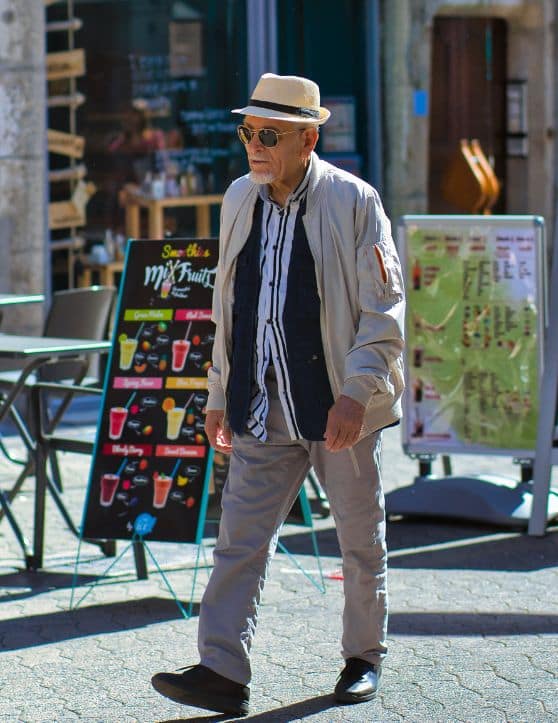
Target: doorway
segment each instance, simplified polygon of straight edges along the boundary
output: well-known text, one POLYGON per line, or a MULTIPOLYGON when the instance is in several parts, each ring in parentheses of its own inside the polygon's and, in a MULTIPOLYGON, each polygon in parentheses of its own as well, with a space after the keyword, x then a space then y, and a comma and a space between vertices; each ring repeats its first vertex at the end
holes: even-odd
POLYGON ((506 128, 507 22, 499 18, 437 17, 434 22, 432 46, 431 101, 429 150, 428 205, 429 213, 456 213, 457 209, 446 201, 442 193, 442 180, 462 139, 478 139, 499 180, 502 191, 492 210, 496 213, 505 213, 506 178, 506 128))

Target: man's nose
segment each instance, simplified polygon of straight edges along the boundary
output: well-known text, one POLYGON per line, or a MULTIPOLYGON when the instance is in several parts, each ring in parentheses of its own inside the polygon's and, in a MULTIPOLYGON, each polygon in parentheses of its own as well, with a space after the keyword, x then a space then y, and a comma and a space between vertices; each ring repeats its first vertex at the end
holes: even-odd
POLYGON ((258 148, 258 146, 263 146, 263 145, 259 137, 259 132, 257 131, 253 131, 250 140, 248 144, 249 145, 255 144, 258 148))

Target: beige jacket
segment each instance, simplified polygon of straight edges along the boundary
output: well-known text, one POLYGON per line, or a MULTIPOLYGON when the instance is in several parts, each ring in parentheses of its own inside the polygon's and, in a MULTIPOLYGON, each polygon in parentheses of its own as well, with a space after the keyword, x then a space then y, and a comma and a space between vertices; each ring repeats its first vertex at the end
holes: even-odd
MULTIPOLYGON (((401 397, 404 387, 402 359, 404 324, 404 292, 401 268, 391 233, 390 223, 383 210, 378 193, 367 183, 319 159, 313 153, 305 215, 303 220, 310 248, 315 261, 317 284, 321 302, 321 331, 327 367, 334 398, 342 394, 354 398, 366 407, 361 437, 397 421, 401 415, 401 397)), ((213 299, 213 319, 216 329, 212 366, 208 373, 209 389, 208 410, 226 409, 226 390, 230 367, 235 262, 249 235, 258 188, 246 175, 231 184, 224 197, 221 215, 219 260, 213 299)))

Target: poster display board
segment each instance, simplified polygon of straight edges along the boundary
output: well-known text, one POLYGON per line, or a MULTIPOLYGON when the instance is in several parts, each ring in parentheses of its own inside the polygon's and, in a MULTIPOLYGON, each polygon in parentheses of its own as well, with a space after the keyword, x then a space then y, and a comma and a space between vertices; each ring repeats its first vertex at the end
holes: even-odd
POLYGON ((207 400, 207 372, 210 362, 214 331, 211 315, 211 301, 218 255, 217 239, 129 241, 123 272, 102 404, 102 411, 92 462, 82 529, 85 538, 131 539, 135 533, 156 541, 197 542, 199 517, 204 517, 212 455, 205 435, 203 411, 207 400))
POLYGON ((544 273, 544 221, 539 216, 404 216, 399 227, 399 248, 405 269, 408 301, 406 324, 407 349, 406 360, 407 385, 403 430, 403 447, 407 453, 485 453, 533 457, 536 443, 539 383, 541 374, 545 304, 544 273))

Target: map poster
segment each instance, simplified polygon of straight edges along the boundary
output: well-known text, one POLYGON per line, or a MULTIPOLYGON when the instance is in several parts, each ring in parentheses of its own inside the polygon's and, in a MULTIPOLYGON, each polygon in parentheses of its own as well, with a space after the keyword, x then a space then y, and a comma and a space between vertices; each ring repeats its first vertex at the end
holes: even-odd
POLYGON ((401 228, 400 241, 405 268, 408 300, 406 323, 407 348, 406 361, 407 389, 405 397, 404 448, 407 453, 486 452, 517 455, 535 450, 538 412, 538 391, 541 371, 544 313, 543 275, 544 241, 542 218, 536 217, 502 216, 482 217, 405 216, 401 228))
POLYGON ((129 241, 120 289, 99 425, 92 462, 82 528, 83 537, 128 540, 136 533, 152 541, 197 542, 198 521, 203 514, 211 459, 210 448, 204 432, 204 410, 207 399, 207 370, 210 364, 214 330, 211 320, 211 304, 217 260, 217 240, 211 239, 129 241))

